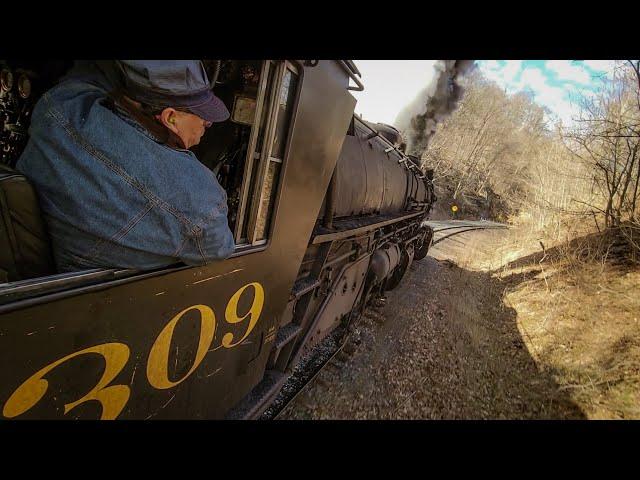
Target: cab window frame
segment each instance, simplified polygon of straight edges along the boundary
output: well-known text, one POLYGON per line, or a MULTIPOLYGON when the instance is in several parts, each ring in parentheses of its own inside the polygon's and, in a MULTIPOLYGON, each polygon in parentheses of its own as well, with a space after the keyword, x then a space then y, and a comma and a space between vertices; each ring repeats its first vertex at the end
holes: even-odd
POLYGON ((291 140, 297 114, 304 71, 301 65, 294 61, 286 60, 277 61, 265 60, 261 74, 255 123, 251 135, 244 171, 240 205, 238 211, 238 221, 235 227, 234 236, 236 243, 236 252, 250 253, 258 249, 266 249, 273 235, 273 227, 277 214, 282 186, 285 175, 291 140), (278 110, 283 83, 287 70, 292 73, 292 79, 295 83, 293 91, 288 93, 291 102, 286 104, 285 121, 288 123, 284 132, 282 159, 274 156, 275 133, 278 126, 278 110), (269 218, 264 227, 264 238, 258 238, 258 219, 264 207, 265 181, 271 163, 280 163, 278 175, 271 186, 275 191, 272 205, 267 204, 268 211, 264 213, 269 218), (274 81, 269 92, 267 88, 269 77, 265 70, 274 68, 274 81), (261 145, 258 145, 258 137, 263 117, 266 122, 261 145), (250 178, 254 168, 257 168, 257 175, 250 178), (250 199, 249 194, 252 186, 254 187, 250 199), (242 234, 246 226, 246 236, 242 234))

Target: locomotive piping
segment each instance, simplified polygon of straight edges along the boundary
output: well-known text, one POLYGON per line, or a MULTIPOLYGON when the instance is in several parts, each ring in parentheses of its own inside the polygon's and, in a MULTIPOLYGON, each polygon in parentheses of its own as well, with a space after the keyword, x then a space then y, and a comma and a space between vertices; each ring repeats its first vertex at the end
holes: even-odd
POLYGON ((328 229, 333 229, 333 218, 335 209, 336 195, 336 186, 337 182, 336 179, 337 173, 336 175, 337 167, 333 172, 330 182, 327 194, 327 199, 325 207, 325 213, 323 222, 323 226, 328 229))

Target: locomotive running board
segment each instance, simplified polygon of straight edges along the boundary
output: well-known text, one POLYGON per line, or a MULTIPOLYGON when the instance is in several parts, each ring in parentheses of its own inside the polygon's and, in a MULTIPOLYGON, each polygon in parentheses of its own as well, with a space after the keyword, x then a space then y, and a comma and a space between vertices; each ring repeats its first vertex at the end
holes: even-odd
POLYGON ((279 371, 271 370, 267 370, 264 375, 263 380, 259 383, 233 408, 225 415, 225 420, 251 420, 259 418, 272 402, 280 391, 289 376, 279 371))
POLYGON ((398 222, 416 217, 420 215, 425 215, 425 211, 420 211, 407 215, 398 217, 394 217, 387 215, 382 215, 354 220, 350 219, 345 221, 338 220, 334 221, 334 226, 337 231, 332 231, 322 227, 318 229, 318 234, 314 236, 312 244, 318 244, 330 241, 338 240, 357 235, 398 222))

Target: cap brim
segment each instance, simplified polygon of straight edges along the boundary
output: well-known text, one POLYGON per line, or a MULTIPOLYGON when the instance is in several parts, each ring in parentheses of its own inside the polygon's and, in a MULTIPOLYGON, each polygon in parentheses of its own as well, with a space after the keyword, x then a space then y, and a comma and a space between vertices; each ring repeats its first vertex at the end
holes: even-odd
POLYGON ((210 91, 210 96, 206 102, 195 106, 191 106, 187 107, 190 112, 200 117, 209 122, 216 123, 225 121, 230 118, 230 113, 224 103, 210 91))

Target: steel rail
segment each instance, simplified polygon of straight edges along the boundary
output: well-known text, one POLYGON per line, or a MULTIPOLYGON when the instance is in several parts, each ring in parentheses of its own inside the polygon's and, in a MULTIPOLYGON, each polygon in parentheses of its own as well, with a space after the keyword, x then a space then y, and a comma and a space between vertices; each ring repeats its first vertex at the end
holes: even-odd
MULTIPOLYGON (((499 229, 506 229, 509 227, 503 226, 489 226, 485 227, 472 227, 446 235, 443 237, 437 239, 432 242, 432 246, 437 244, 447 239, 456 235, 470 231, 478 230, 499 229)), ((465 228, 463 227, 457 227, 460 228, 465 228)), ((442 229, 438 231, 443 231, 442 229)), ((438 232, 434 232, 434 234, 438 232)))

